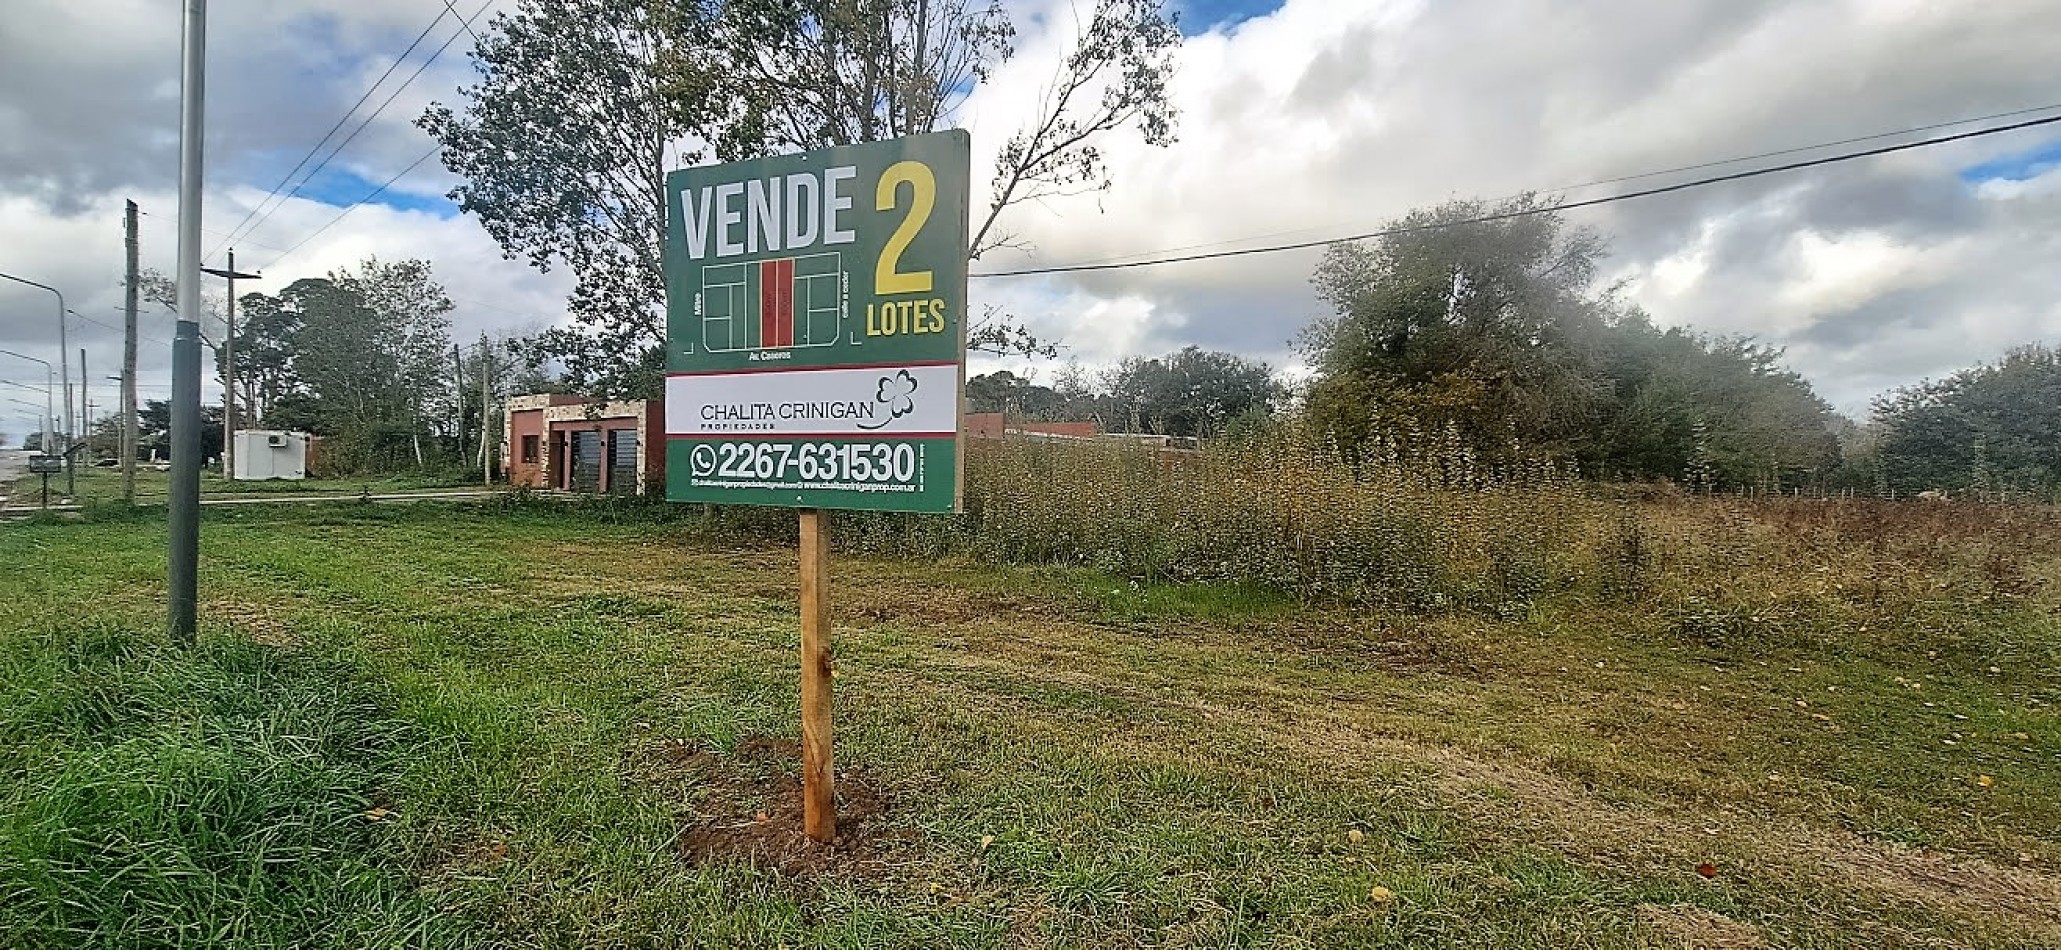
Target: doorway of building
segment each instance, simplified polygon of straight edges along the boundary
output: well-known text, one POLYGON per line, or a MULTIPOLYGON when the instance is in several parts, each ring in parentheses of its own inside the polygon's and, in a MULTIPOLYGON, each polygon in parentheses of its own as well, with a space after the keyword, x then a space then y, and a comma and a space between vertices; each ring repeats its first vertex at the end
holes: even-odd
POLYGON ((549 487, 562 490, 570 487, 570 475, 568 467, 568 452, 565 432, 552 432, 550 436, 549 453, 549 487))
POLYGON ((601 432, 593 430, 583 430, 570 433, 572 458, 571 462, 572 490, 585 493, 596 493, 600 492, 603 461, 601 432))
POLYGON ((634 495, 637 490, 637 472, 638 440, 636 431, 632 429, 618 429, 610 431, 608 439, 608 459, 607 492, 614 495, 634 495))

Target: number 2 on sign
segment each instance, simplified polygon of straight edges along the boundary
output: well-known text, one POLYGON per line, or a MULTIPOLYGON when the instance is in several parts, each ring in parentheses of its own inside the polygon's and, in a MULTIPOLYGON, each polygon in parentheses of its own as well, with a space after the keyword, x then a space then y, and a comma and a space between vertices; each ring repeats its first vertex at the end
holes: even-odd
POLYGON ((933 285, 933 272, 929 270, 904 272, 900 270, 900 259, 927 221, 935 206, 937 189, 935 178, 930 168, 921 162, 906 160, 892 165, 881 174, 876 191, 876 210, 885 212, 898 208, 899 186, 905 182, 911 186, 912 198, 909 211, 885 245, 876 267, 875 292, 883 296, 931 292, 933 285))

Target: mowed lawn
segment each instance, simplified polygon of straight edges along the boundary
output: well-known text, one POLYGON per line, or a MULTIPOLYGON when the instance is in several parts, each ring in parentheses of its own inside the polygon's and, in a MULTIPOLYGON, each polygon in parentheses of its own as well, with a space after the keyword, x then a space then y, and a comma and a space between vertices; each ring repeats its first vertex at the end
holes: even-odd
POLYGON ((833 566, 837 751, 849 838, 825 853, 795 841, 796 587, 793 550, 583 508, 334 505, 208 511, 203 546, 201 649, 188 656, 163 645, 163 522, 151 518, 0 524, 0 946, 847 947, 906 946, 2046 947, 2061 944, 2061 625, 2043 601, 1955 604, 1817 636, 1687 637, 1678 623, 1569 595, 1505 617, 1309 608, 1256 588, 1140 585, 1087 571, 841 558, 833 566))

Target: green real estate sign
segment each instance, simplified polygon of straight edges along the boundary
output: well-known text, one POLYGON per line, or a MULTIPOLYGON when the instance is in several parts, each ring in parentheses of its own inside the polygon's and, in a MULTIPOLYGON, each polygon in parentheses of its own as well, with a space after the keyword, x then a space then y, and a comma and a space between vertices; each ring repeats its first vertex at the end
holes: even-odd
POLYGON ((959 510, 962 478, 961 413, 965 354, 970 137, 962 130, 679 171, 669 174, 665 270, 668 287, 666 422, 668 499, 685 502, 932 512, 959 510))

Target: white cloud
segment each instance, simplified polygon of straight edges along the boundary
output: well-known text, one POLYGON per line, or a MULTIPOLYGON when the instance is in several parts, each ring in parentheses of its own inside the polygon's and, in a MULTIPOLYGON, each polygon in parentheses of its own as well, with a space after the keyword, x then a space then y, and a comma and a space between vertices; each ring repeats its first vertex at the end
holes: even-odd
MULTIPOLYGON (((2061 54, 2061 8, 2029 1, 1974 6, 1844 0, 1676 4, 1543 0, 1344 4, 1291 0, 1275 13, 1189 41, 1180 68, 1181 142, 1164 151, 1121 140, 1109 148, 1117 183, 1112 193, 1020 210, 1010 220, 1037 248, 1023 260, 983 262, 990 267, 1087 261, 1155 249, 1241 247, 1369 230, 1407 210, 1455 197, 1494 197, 2036 105, 2055 98, 2036 78, 2061 54)), ((1967 186, 1957 170, 2044 141, 2035 132, 1571 213, 1614 236, 1610 273, 1632 279, 1632 297, 1662 321, 1716 333, 1752 333, 1789 348, 1792 362, 1841 407, 1856 412, 1880 389, 1949 371, 2061 326, 2057 297, 2027 258, 2044 242, 2027 221, 2049 216, 2031 202, 2036 184, 1967 186)), ((1294 358, 1285 341, 1322 308, 1306 285, 1314 251, 1040 280, 1110 299, 1147 300, 1151 324, 1283 362, 1294 358)), ((1691 178, 1678 175, 1573 192, 1579 198, 1691 178)), ((1006 88, 976 99, 972 111, 1022 102, 1006 88)), ((1130 337, 1145 346, 1171 346, 1181 338, 1148 332, 1130 337)))
MULTIPOLYGON (((1490 198, 2040 104, 2057 98, 2045 79, 2061 56, 2061 7, 2039 0, 1947 5, 1906 0, 1459 0, 1388 2, 1286 1, 1279 10, 1189 39, 1176 78, 1180 142, 1159 150, 1122 134, 1104 142, 1114 188, 1012 209, 1004 223, 1035 250, 991 255, 976 271, 1119 258, 1164 249, 1240 248, 1368 230, 1408 210, 1455 197, 1490 198)), ((1881 389, 1950 371, 2061 327, 2061 171, 2020 182, 1963 183, 1960 170, 2061 136, 2025 133, 1573 213, 1615 238, 1608 268, 1661 323, 1764 335, 1839 406, 1853 412, 1881 389)), ((142 0, 29 0, 0 23, 0 268, 66 286, 80 311, 118 323, 121 198, 144 202, 146 262, 170 266, 178 15, 176 5, 142 0)), ((229 231, 277 178, 385 68, 437 9, 418 0, 318 0, 292 5, 220 0, 212 4, 209 229, 229 231)), ((975 301, 1003 305, 1095 366, 1192 342, 1291 365, 1295 332, 1326 309, 1308 290, 1316 250, 1060 277, 975 281, 975 301)), ((503 259, 475 221, 372 206, 358 210, 278 268, 270 259, 335 216, 336 206, 298 197, 242 242, 239 265, 267 268, 263 290, 373 254, 429 257, 459 302, 461 334, 558 315, 567 281, 503 259)), ((1072 23, 1074 2, 1028 0, 1015 4, 1019 54, 960 113, 975 135, 976 195, 985 195, 987 159, 1033 110, 1072 23)), ((429 147, 410 119, 470 79, 461 39, 337 161, 369 182, 383 181, 429 147)), ((33 295, 0 289, 0 346, 54 348, 33 295)), ((451 180, 431 163, 395 186, 401 195, 439 195, 451 180)), ((80 331, 95 360, 112 366, 113 338, 88 325, 80 331)), ((1575 198, 1682 179, 1676 175, 1578 190, 1575 198)))

